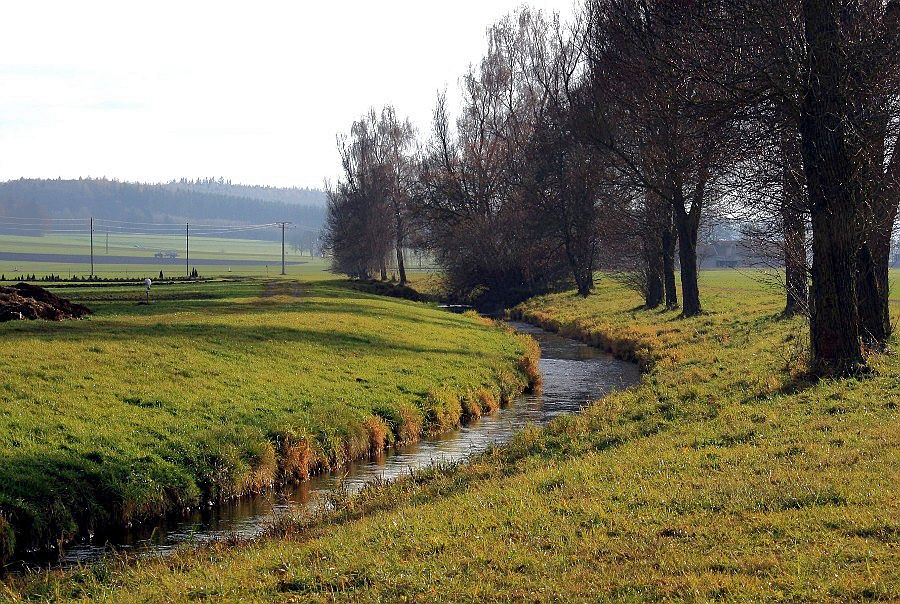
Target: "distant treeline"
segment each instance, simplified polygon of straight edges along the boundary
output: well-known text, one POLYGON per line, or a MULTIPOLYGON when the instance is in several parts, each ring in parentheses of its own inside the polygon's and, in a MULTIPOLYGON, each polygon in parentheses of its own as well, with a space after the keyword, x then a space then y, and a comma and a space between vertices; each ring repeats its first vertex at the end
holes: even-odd
MULTIPOLYGON (((40 235, 60 226, 51 219, 91 218, 141 223, 181 224, 187 222, 218 225, 258 224, 287 220, 295 225, 290 239, 313 239, 324 222, 325 210, 321 204, 313 201, 307 204, 270 200, 282 191, 299 199, 298 190, 228 185, 224 180, 215 183, 193 182, 148 185, 104 179, 85 178, 74 180, 19 179, 0 183, 0 216, 33 219, 25 229, 22 221, 0 220, 0 233, 40 235), (251 194, 252 190, 268 191, 267 200, 251 194), (216 192, 201 190, 215 186, 216 192)), ((268 239, 280 238, 280 233, 274 229, 235 234, 235 236, 268 239)), ((305 190, 311 200, 323 193, 305 190)))
POLYGON ((202 178, 194 180, 184 179, 170 181, 165 186, 174 190, 183 190, 248 198, 281 203, 318 206, 324 207, 328 201, 324 190, 295 187, 284 188, 254 185, 234 184, 229 180, 220 177, 218 178, 202 178))

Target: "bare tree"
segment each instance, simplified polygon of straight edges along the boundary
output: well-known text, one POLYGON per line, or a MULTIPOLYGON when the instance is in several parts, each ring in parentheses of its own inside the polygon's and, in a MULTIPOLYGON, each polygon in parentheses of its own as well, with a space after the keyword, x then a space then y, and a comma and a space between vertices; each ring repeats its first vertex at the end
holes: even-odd
POLYGON ((394 243, 400 284, 406 284, 407 278, 403 254, 408 234, 409 224, 410 201, 415 185, 417 162, 415 154, 416 141, 414 128, 408 119, 402 120, 398 119, 395 109, 391 106, 387 106, 382 110, 378 126, 380 133, 380 142, 384 148, 379 150, 379 157, 387 176, 387 187, 386 196, 389 203, 394 225, 394 243))
POLYGON ((524 10, 502 20, 488 31, 489 50, 482 62, 467 73, 462 82, 463 105, 459 118, 451 122, 444 94, 438 98, 432 138, 427 147, 422 167, 422 190, 418 214, 424 217, 429 247, 444 270, 452 294, 490 305, 505 304, 564 285, 568 268, 559 239, 536 227, 533 213, 538 186, 553 188, 560 182, 548 173, 536 176, 533 150, 547 144, 557 145, 559 138, 542 138, 538 127, 550 113, 549 95, 561 89, 548 85, 552 78, 560 77, 550 56, 541 53, 549 52, 549 29, 541 14, 524 10))
POLYGON ((723 74, 730 68, 714 55, 703 55, 703 47, 692 43, 688 33, 703 7, 698 3, 632 0, 595 0, 587 3, 587 42, 591 79, 597 105, 596 143, 616 155, 621 178, 654 194, 669 206, 677 235, 682 287, 682 310, 686 317, 702 311, 698 282, 697 241, 703 211, 717 196, 716 180, 730 160, 731 109, 719 98, 721 89, 710 84, 697 66, 715 64, 723 74))
POLYGON ((332 256, 331 270, 359 278, 370 278, 377 270, 383 280, 387 278, 385 261, 392 242, 390 207, 388 202, 389 188, 388 170, 383 159, 384 145, 376 114, 373 109, 363 118, 353 123, 349 136, 338 136, 338 145, 343 171, 342 177, 335 186, 327 186, 329 200, 325 232, 325 246, 332 256))

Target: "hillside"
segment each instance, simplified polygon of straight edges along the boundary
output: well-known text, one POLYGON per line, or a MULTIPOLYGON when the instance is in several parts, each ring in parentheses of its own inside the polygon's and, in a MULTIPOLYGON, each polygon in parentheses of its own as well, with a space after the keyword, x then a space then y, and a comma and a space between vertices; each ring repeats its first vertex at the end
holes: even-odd
MULTIPOLYGON (((324 222, 325 208, 316 203, 305 204, 271 200, 279 189, 269 189, 269 194, 253 198, 254 187, 246 188, 246 196, 237 194, 244 189, 235 188, 231 192, 194 190, 167 185, 132 183, 89 178, 74 180, 21 179, 0 183, 0 215, 31 219, 28 223, 0 221, 0 233, 11 234, 39 235, 50 229, 51 219, 94 218, 130 222, 175 224, 187 222, 221 225, 254 224, 282 221, 292 222, 303 232, 317 232, 324 222)), ((274 231, 267 231, 257 237, 270 238, 278 236, 274 231)), ((219 188, 227 188, 223 182, 219 188)))
POLYGON ((171 190, 181 190, 249 198, 280 203, 303 205, 320 206, 324 207, 327 201, 326 194, 323 190, 298 187, 290 187, 286 188, 256 185, 235 184, 223 178, 209 178, 192 180, 186 179, 174 180, 164 185, 171 190))

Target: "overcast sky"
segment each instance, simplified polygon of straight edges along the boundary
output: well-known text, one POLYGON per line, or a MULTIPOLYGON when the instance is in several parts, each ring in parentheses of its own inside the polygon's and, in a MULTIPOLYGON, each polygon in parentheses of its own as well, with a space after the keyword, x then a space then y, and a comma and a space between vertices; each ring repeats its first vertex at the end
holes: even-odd
MULTIPOLYGON (((108 2, 66 0, 57 2, 15 2, 4 6, 4 29, 0 43, 0 178, 96 176, 154 182, 183 177, 222 176, 242 183, 317 187, 338 172, 334 135, 372 105, 392 104, 426 130, 437 90, 449 85, 452 91, 469 63, 477 61, 485 50, 485 28, 521 3, 514 0, 267 1, 217 2, 198 1, 108 2)), ((530 6, 570 14, 573 0, 531 0, 530 6)))

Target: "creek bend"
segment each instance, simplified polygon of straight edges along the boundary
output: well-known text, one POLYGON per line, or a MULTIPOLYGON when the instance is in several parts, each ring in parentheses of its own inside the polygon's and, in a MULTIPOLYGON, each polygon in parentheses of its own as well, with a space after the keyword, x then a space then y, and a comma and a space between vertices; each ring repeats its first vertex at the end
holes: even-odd
MULTIPOLYGON (((521 395, 509 406, 490 416, 485 416, 454 431, 413 444, 388 450, 374 458, 349 464, 340 471, 314 476, 309 480, 265 495, 243 498, 214 507, 199 509, 184 517, 149 522, 127 531, 111 531, 96 535, 91 539, 70 543, 61 558, 52 560, 51 565, 66 566, 94 561, 114 550, 140 556, 164 555, 182 543, 201 543, 232 537, 249 538, 262 534, 278 515, 287 515, 317 504, 324 494, 332 490, 342 481, 343 487, 352 492, 376 479, 391 479, 438 462, 456 462, 487 449, 492 445, 505 443, 528 424, 543 425, 559 414, 579 412, 587 404, 609 393, 636 384, 640 378, 637 366, 617 359, 595 348, 522 322, 508 322, 515 331, 532 335, 541 346, 542 393, 521 395)), ((37 559, 25 562, 41 562, 37 559)))

